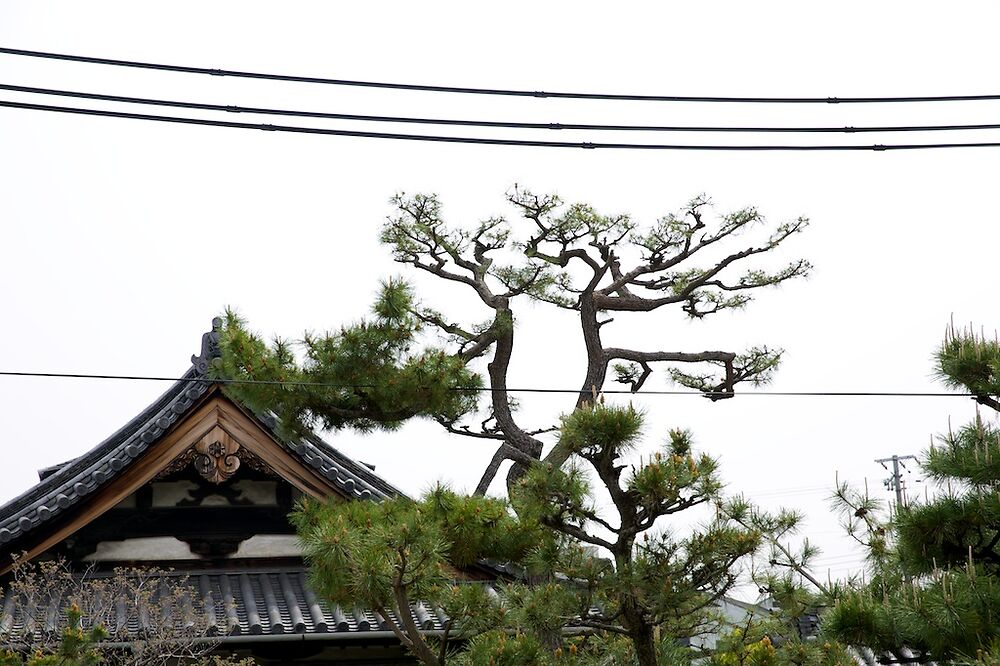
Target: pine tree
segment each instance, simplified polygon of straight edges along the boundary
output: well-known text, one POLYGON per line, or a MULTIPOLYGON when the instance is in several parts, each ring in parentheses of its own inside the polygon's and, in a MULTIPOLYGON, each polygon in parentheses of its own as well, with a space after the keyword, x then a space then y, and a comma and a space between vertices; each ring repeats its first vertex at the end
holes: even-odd
MULTIPOLYGON (((609 376, 638 393, 658 363, 668 363, 670 379, 716 400, 733 396, 738 384, 768 382, 780 359, 780 350, 754 346, 744 352, 651 350, 606 346, 602 341, 607 312, 651 313, 673 305, 695 320, 747 305, 755 291, 807 275, 811 266, 800 258, 770 272, 750 263, 774 251, 808 226, 804 217, 771 227, 753 207, 711 219, 709 199, 697 196, 678 214, 668 214, 645 230, 625 215, 604 215, 583 204, 565 206, 556 196, 539 196, 515 187, 507 196, 520 219, 516 225, 498 216, 467 228, 448 226, 436 196, 398 196, 380 237, 398 262, 473 292, 487 316, 480 324, 461 323, 422 304, 404 281, 384 282, 370 318, 321 336, 305 336, 302 362, 284 340, 267 343, 229 312, 221 343, 223 356, 213 371, 224 378, 264 381, 228 387, 250 406, 275 412, 286 428, 300 431, 310 427, 392 428, 412 417, 433 418, 450 433, 494 442, 499 446, 470 499, 437 493, 416 502, 402 498, 378 505, 303 507, 297 518, 318 587, 330 598, 372 604, 384 617, 419 597, 441 605, 456 619, 454 629, 469 648, 458 658, 468 663, 607 663, 610 654, 646 666, 680 661, 677 642, 712 628, 712 604, 736 582, 738 562, 760 546, 760 533, 722 515, 683 539, 655 529, 658 519, 719 499, 715 460, 692 452, 688 433, 672 432, 667 446, 634 464, 630 457, 641 433, 642 417, 635 409, 596 404, 609 376), (516 304, 526 299, 573 311, 579 317, 585 354, 581 361, 583 382, 560 426, 530 428, 521 422, 507 384, 517 329, 516 304), (472 556, 497 558, 522 566, 532 586, 506 588, 501 609, 470 586, 447 586, 447 577, 472 556), (518 528, 511 533, 546 534, 523 553, 473 535, 484 526, 478 518, 460 523, 473 532, 458 537, 453 513, 472 508, 518 528), (505 459, 515 461, 506 480, 513 513, 503 519, 485 495, 505 459), (591 504, 589 478, 574 459, 585 462, 611 500, 612 516, 605 516, 591 504), (562 629, 568 624, 596 631, 592 640, 566 642, 562 629), (486 383, 488 404, 473 422, 479 389, 486 383), (733 241, 762 227, 761 238, 732 248, 733 241), (545 456, 543 434, 555 431, 560 434, 545 456), (475 370, 480 359, 490 354, 484 383, 475 370), (459 557, 461 544, 478 545, 459 557), (430 344, 430 332, 444 341, 430 344)), ((436 666, 448 659, 447 645, 436 647, 413 627, 405 626, 403 611, 393 631, 425 664, 436 666)))
MULTIPOLYGON (((485 494, 504 460, 514 460, 508 486, 521 474, 528 461, 541 459, 545 445, 540 436, 556 427, 529 428, 518 420, 507 377, 514 354, 517 328, 516 305, 525 299, 572 311, 578 316, 585 355, 581 360, 582 386, 569 408, 581 407, 604 389, 610 370, 615 380, 639 392, 657 364, 667 363, 669 378, 714 400, 731 397, 739 383, 762 384, 770 379, 782 352, 762 345, 742 352, 654 350, 606 346, 601 338, 614 313, 651 313, 674 306, 694 320, 748 305, 756 291, 808 275, 810 263, 798 258, 773 271, 752 264, 807 228, 805 217, 773 226, 753 207, 712 218, 710 201, 702 195, 645 229, 624 214, 604 215, 584 203, 565 206, 557 196, 540 196, 516 187, 506 197, 520 219, 515 223, 496 216, 466 228, 445 223, 440 202, 434 195, 398 196, 393 199, 394 211, 380 233, 396 261, 471 292, 482 305, 485 320, 470 324, 422 305, 404 281, 387 281, 374 307, 374 317, 321 336, 305 336, 305 360, 299 364, 286 340, 267 344, 230 313, 223 338, 223 362, 215 371, 226 378, 297 382, 283 385, 233 385, 245 402, 276 411, 290 427, 392 427, 415 415, 436 419, 449 433, 495 442, 499 447, 477 486, 476 494, 485 494), (487 370, 489 405, 475 427, 461 420, 476 408, 475 391, 482 383, 472 365, 492 351, 487 370), (443 335, 444 344, 423 348, 423 331, 443 335), (743 235, 760 238, 736 245, 743 235)), ((571 456, 571 450, 557 443, 543 458, 558 468, 571 456)))
POLYGON ((642 415, 633 408, 597 405, 583 407, 563 419, 559 440, 587 463, 600 482, 598 488, 612 497, 613 518, 593 505, 591 485, 583 468, 574 464, 562 469, 536 460, 516 485, 513 500, 515 515, 503 499, 460 496, 439 486, 419 501, 400 498, 380 502, 303 503, 294 515, 317 589, 335 603, 368 605, 386 620, 399 639, 427 666, 441 666, 449 657, 449 640, 467 645, 455 660, 470 664, 509 663, 583 664, 617 655, 618 662, 653 666, 679 650, 678 638, 693 638, 718 628, 713 605, 737 582, 738 562, 758 549, 761 535, 721 516, 681 539, 662 529, 660 520, 718 499, 720 488, 714 459, 692 452, 689 432, 673 431, 665 447, 623 473, 642 432, 642 415), (485 558, 520 568, 523 582, 511 582, 494 597, 481 584, 457 584, 458 568, 472 566, 485 558), (445 639, 435 645, 410 618, 409 608, 418 601, 443 608, 450 619, 445 639), (566 627, 594 632, 585 644, 563 638, 566 627))
MULTIPOLYGON (((880 660, 950 663, 998 656, 995 645, 1000 637, 1000 428, 977 412, 972 423, 938 437, 920 462, 926 476, 943 490, 939 495, 893 507, 891 515, 870 498, 844 487, 839 490, 842 511, 851 519, 853 531, 867 544, 872 571, 869 581, 844 591, 824 624, 828 634, 847 643, 869 649, 880 660)), ((946 385, 970 393, 980 405, 1000 411, 1000 344, 968 330, 950 329, 937 355, 937 370, 946 385)))
POLYGON ((625 472, 629 454, 642 433, 642 415, 632 407, 585 405, 563 419, 559 444, 586 463, 600 482, 600 489, 611 497, 613 518, 593 506, 591 488, 584 468, 573 463, 562 469, 544 462, 534 465, 516 487, 514 498, 521 516, 535 519, 558 533, 611 554, 612 560, 605 566, 577 572, 564 561, 556 566, 574 579, 585 581, 597 600, 599 611, 585 614, 577 623, 628 636, 638 665, 653 666, 657 663, 658 644, 663 640, 697 637, 713 628, 713 605, 737 582, 738 561, 759 549, 760 534, 720 517, 680 539, 657 524, 659 520, 718 499, 720 488, 716 460, 693 452, 690 432, 673 430, 666 445, 625 472))

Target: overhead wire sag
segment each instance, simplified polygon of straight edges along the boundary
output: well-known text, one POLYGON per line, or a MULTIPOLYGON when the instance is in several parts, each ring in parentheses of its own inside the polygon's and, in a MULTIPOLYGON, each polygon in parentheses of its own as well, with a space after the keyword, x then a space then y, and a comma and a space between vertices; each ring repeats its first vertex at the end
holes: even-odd
POLYGON ((522 129, 616 131, 669 132, 766 133, 882 133, 948 131, 971 131, 1000 129, 1000 123, 974 124, 860 126, 727 126, 653 125, 549 122, 527 122, 390 116, 256 107, 158 99, 27 86, 0 83, 0 90, 25 93, 134 104, 225 112, 370 122, 522 129))
POLYGON ((832 151, 884 151, 1000 147, 1000 141, 986 142, 957 142, 914 144, 828 145, 725 145, 618 143, 610 142, 560 141, 431 135, 365 131, 239 122, 197 118, 144 114, 83 108, 35 104, 0 100, 0 107, 83 115, 183 124, 261 130, 275 132, 444 143, 555 148, 656 150, 766 152, 786 151, 809 152, 832 151))
POLYGON ((784 97, 624 94, 529 90, 367 81, 220 69, 97 57, 0 47, 0 54, 163 71, 291 82, 443 93, 548 98, 630 101, 806 104, 908 103, 1000 100, 1000 94, 868 97, 784 97))

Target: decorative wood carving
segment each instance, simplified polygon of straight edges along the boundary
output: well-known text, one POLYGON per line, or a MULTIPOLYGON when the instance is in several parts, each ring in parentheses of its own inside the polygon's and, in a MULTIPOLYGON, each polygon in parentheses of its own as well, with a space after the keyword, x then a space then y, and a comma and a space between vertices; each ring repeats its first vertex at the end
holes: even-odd
POLYGON ((195 444, 194 449, 199 454, 194 457, 194 467, 203 478, 212 483, 221 484, 230 478, 240 466, 240 459, 238 455, 241 447, 239 443, 220 427, 217 426, 195 444))
MULTIPOLYGON (((272 467, 258 456, 243 446, 241 445, 234 455, 239 459, 240 466, 245 466, 270 478, 278 479, 282 478, 272 467)), ((155 476, 153 480, 161 480, 169 477, 181 471, 194 463, 196 459, 203 455, 193 446, 183 453, 155 476)))
POLYGON ((281 476, 277 474, 271 466, 245 447, 242 447, 238 454, 241 462, 250 469, 254 470, 270 478, 277 479, 281 479, 281 476))
POLYGON ((161 480, 170 476, 182 470, 192 463, 197 455, 197 451, 192 447, 181 454, 155 476, 153 480, 161 480))

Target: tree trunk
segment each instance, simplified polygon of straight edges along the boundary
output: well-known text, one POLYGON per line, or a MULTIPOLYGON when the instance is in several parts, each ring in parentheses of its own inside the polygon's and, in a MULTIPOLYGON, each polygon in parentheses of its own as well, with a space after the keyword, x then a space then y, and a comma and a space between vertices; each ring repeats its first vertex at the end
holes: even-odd
MULTIPOLYGON (((636 590, 630 585, 618 594, 622 615, 622 623, 633 643, 639 666, 657 666, 657 654, 654 627, 648 620, 636 595, 636 590)), ((618 575, 630 577, 634 539, 626 539, 623 543, 621 539, 612 550, 618 575)), ((622 529, 628 529, 634 522, 634 513, 628 516, 620 506, 619 511, 622 522, 622 529)))
POLYGON ((623 616, 624 624, 634 645, 638 666, 657 666, 657 653, 654 635, 654 627, 648 623, 632 598, 624 595, 621 600, 623 609, 623 616))
MULTIPOLYGON (((600 335, 600 326, 597 321, 598 312, 594 304, 592 293, 587 293, 581 296, 580 305, 580 319, 587 356, 587 369, 584 382, 576 402, 575 410, 587 403, 594 402, 594 393, 602 390, 606 377, 608 362, 604 355, 604 350, 600 335)), ((566 445, 557 442, 554 448, 545 456, 544 461, 556 467, 560 467, 570 456, 571 452, 566 445)))

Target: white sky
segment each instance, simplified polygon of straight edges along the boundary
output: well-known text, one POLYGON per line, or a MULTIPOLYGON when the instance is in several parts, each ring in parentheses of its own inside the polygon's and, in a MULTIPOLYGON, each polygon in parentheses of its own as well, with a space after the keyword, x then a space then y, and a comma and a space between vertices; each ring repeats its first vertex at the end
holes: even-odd
MULTIPOLYGON (((807 214, 814 226, 789 245, 785 259, 804 255, 817 266, 812 278, 763 295, 747 311, 691 323, 671 312, 621 322, 606 337, 613 344, 691 351, 766 343, 788 350, 772 389, 937 391, 929 360, 951 316, 993 329, 1000 321, 994 305, 998 210, 997 149, 852 154, 615 152, 422 144, 168 125, 0 109, 0 370, 179 375, 214 315, 232 304, 259 330, 291 337, 362 317, 381 277, 402 272, 376 240, 393 192, 438 192, 454 222, 507 213, 502 194, 513 182, 651 222, 704 190, 723 211, 754 204, 775 220, 807 214)), ((57 2, 6 0, 0 6, 0 45, 20 48, 211 67, 355 79, 527 89, 748 96, 868 96, 996 93, 996 3, 801 3, 451 3, 57 2)), ((883 493, 876 457, 919 452, 933 433, 972 417, 972 405, 958 398, 740 398, 712 405, 697 398, 640 396, 634 400, 650 412, 650 450, 667 427, 691 427, 701 448, 719 457, 730 488, 808 513, 807 534, 825 548, 824 562, 839 576, 858 561, 825 504, 836 473, 883 493)), ((996 122, 1000 102, 863 106, 684 105, 454 96, 225 79, 0 56, 0 82, 183 100, 363 113, 568 122, 836 125, 996 122)), ((120 426, 165 388, 154 383, 0 378, 0 502, 34 484, 36 469, 82 454, 120 426)), ((416 423, 395 434, 330 436, 336 447, 376 465, 385 478, 414 494, 438 478, 472 487, 493 450, 479 442, 448 437, 431 424, 416 423)), ((540 306, 523 310, 511 385, 577 387, 582 377, 582 348, 573 319, 540 306)), ((1000 139, 995 134, 853 136, 613 135, 606 140, 701 142, 899 142, 1000 139)), ((526 419, 542 425, 572 405, 572 395, 524 398, 526 419)), ((417 280, 428 302, 467 308, 469 321, 482 319, 483 311, 432 281, 417 280)), ((602 140, 596 133, 536 132, 539 139, 602 140)), ((530 134, 468 129, 453 133, 523 137, 530 134)), ((4 93, 0 99, 46 100, 4 93)))

